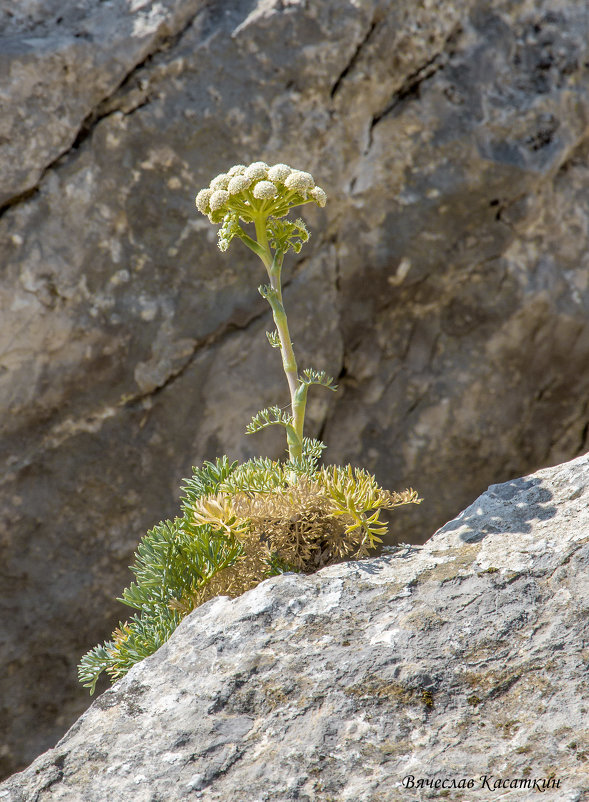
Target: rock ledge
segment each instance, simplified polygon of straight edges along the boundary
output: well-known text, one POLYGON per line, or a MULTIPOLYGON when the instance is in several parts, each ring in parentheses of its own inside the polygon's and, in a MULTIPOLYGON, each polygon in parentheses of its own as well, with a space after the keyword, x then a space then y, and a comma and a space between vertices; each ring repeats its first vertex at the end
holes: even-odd
MULTIPOLYGON (((162 649, 97 699, 57 745, 0 786, 0 802, 71 800, 150 802, 182 800, 376 800, 380 802, 436 798, 440 791, 405 789, 404 778, 447 781, 475 780, 467 799, 488 799, 493 782, 521 780, 518 790, 501 790, 501 799, 535 800, 536 789, 522 790, 527 780, 560 782, 543 797, 560 802, 580 802, 589 791, 587 721, 587 618, 589 543, 589 460, 589 456, 490 488, 454 520, 445 525, 422 547, 409 547, 376 559, 330 567, 311 577, 286 575, 268 580, 236 600, 216 598, 191 614, 162 649)), ((464 791, 448 790, 445 799, 464 800, 464 791)))

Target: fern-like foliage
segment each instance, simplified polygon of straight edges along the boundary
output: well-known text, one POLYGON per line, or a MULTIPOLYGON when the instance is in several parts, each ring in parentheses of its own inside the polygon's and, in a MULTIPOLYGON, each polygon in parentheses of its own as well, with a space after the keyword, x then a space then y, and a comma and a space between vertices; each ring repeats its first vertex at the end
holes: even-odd
POLYGON ((235 461, 230 463, 227 457, 223 456, 222 458, 218 458, 214 464, 206 460, 201 468, 193 468, 193 474, 191 478, 184 480, 184 484, 181 489, 184 494, 181 502, 183 510, 191 504, 194 500, 210 493, 214 493, 219 484, 226 480, 236 468, 239 462, 235 461))
POLYGON ((219 491, 232 493, 245 492, 270 492, 287 484, 288 480, 286 467, 284 463, 266 458, 253 458, 238 466, 236 470, 219 485, 219 491))
POLYGON ((323 371, 317 371, 313 369, 306 369, 302 371, 302 376, 301 383, 308 385, 318 385, 323 386, 331 390, 336 391, 338 386, 333 383, 333 378, 329 376, 323 371))
POLYGON ((300 218, 293 222, 289 220, 280 220, 275 218, 268 221, 267 226, 270 246, 274 249, 278 250, 284 254, 292 248, 295 253, 299 253, 303 244, 309 240, 310 235, 303 220, 300 218))
POLYGON ((292 428, 292 416, 276 406, 260 410, 252 419, 246 428, 246 433, 250 434, 272 425, 281 425, 287 428, 292 428))
POLYGON ((156 651, 169 637, 188 610, 179 604, 180 600, 197 599, 205 594, 205 589, 219 571, 236 561, 242 550, 241 543, 214 532, 210 525, 195 525, 186 514, 197 500, 215 493, 220 484, 235 470, 238 462, 230 463, 225 456, 214 463, 206 462, 201 469, 195 469, 192 477, 184 484, 183 517, 161 523, 146 534, 139 544, 131 570, 136 580, 125 589, 119 601, 139 611, 130 621, 120 625, 113 635, 113 640, 94 648, 83 657, 79 667, 79 681, 93 693, 99 676, 104 670, 113 680, 123 676, 133 664, 156 651))
MULTIPOLYGON (((318 440, 303 438, 302 456, 295 460, 276 461, 259 457, 240 464, 224 458, 205 463, 183 484, 182 515, 172 521, 164 521, 149 531, 139 544, 131 570, 135 579, 118 599, 136 612, 116 629, 109 641, 92 649, 82 658, 79 668, 79 681, 93 693, 100 674, 104 671, 114 681, 122 676, 136 663, 153 653, 168 639, 183 617, 203 602, 218 595, 237 596, 269 576, 290 571, 310 573, 341 560, 366 556, 379 543, 387 525, 378 518, 380 510, 420 501, 414 490, 392 493, 381 488, 367 471, 346 466, 317 467, 324 445, 318 440)), ((278 407, 260 413, 262 425, 287 422, 288 418, 278 407)))
POLYGON ((374 548, 383 541, 381 535, 386 534, 388 526, 379 519, 380 509, 391 509, 402 504, 419 503, 417 492, 411 489, 399 493, 387 491, 379 487, 374 477, 363 469, 354 469, 349 465, 345 467, 335 466, 320 469, 317 476, 318 484, 329 499, 332 515, 343 520, 345 527, 345 533, 348 538, 355 536, 358 540, 360 554, 365 555, 368 549, 374 548))
POLYGON ((312 474, 315 470, 324 450, 326 447, 324 443, 316 439, 312 438, 304 437, 302 441, 302 454, 300 460, 291 460, 289 465, 293 466, 296 473, 301 473, 312 474))

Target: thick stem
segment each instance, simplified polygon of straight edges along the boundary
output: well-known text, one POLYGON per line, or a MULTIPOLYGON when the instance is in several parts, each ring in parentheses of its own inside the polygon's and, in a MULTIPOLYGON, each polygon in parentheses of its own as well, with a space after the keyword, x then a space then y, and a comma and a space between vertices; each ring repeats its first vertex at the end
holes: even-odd
POLYGON ((288 382, 292 403, 298 388, 298 376, 296 360, 290 339, 286 314, 282 303, 279 299, 278 295, 273 295, 270 301, 273 313, 274 320, 281 344, 281 352, 283 364, 283 368, 288 382))
POLYGON ((287 437, 290 460, 299 459, 302 455, 302 445, 307 392, 308 386, 299 382, 297 365, 290 337, 286 313, 282 301, 281 272, 284 253, 277 250, 272 258, 266 230, 266 218, 255 220, 256 235, 257 241, 264 254, 259 254, 267 270, 270 281, 271 292, 266 296, 271 306, 274 320, 280 341, 282 361, 290 392, 293 428, 297 438, 287 437))
POLYGON ((293 413, 293 425, 302 445, 304 422, 307 398, 308 385, 304 383, 300 383, 294 396, 292 407, 293 413))
POLYGON ((273 317, 279 337, 284 371, 288 382, 291 399, 291 406, 293 421, 293 428, 296 434, 296 439, 288 438, 289 455, 291 459, 301 458, 302 452, 302 435, 304 419, 304 403, 302 407, 298 399, 301 388, 299 384, 297 366, 290 338, 286 314, 282 303, 279 279, 279 273, 271 276, 272 285, 266 296, 272 309, 273 317))
POLYGON ((240 238, 244 244, 258 256, 265 264, 266 256, 266 251, 254 240, 250 237, 244 233, 240 233, 240 238))
POLYGON ((272 262, 272 257, 268 241, 266 229, 266 217, 259 218, 257 216, 254 222, 256 233, 256 238, 259 245, 263 250, 258 254, 262 260, 269 274, 270 273, 272 262))

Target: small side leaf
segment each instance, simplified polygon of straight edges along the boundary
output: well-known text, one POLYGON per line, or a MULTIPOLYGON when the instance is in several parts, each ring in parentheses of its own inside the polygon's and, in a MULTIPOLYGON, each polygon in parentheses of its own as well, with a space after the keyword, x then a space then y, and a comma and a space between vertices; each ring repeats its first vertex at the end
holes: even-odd
POLYGON ((266 331, 266 335, 268 340, 270 344, 273 348, 280 348, 281 346, 280 340, 277 331, 270 332, 266 331))
POLYGON ((246 428, 246 433, 250 434, 272 425, 282 425, 288 428, 292 428, 292 417, 277 406, 273 406, 262 410, 256 414, 246 428))
POLYGON ((303 379, 302 377, 301 382, 307 385, 311 385, 314 384, 323 386, 331 390, 336 391, 338 386, 333 383, 333 378, 327 375, 325 371, 317 371, 314 369, 305 369, 302 373, 303 379))

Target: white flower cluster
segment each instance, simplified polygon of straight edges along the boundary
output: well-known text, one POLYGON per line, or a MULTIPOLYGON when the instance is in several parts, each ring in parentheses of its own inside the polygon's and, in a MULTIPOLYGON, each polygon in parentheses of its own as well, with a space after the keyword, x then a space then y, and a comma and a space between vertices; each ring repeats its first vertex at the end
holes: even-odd
POLYGON ((292 207, 313 201, 320 207, 324 207, 327 200, 326 194, 322 188, 315 185, 314 179, 310 173, 294 169, 284 164, 269 165, 259 161, 248 165, 236 165, 213 179, 207 188, 200 190, 196 197, 196 207, 214 223, 221 223, 227 214, 236 213, 243 222, 250 222, 262 212, 265 216, 284 217, 292 207))

